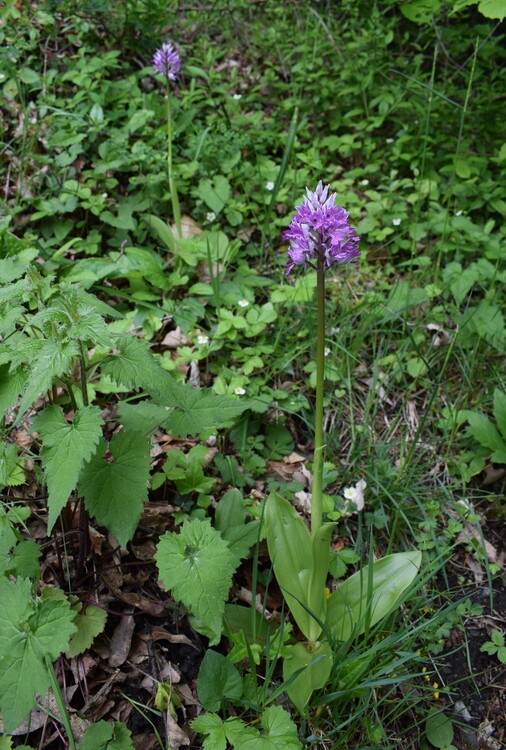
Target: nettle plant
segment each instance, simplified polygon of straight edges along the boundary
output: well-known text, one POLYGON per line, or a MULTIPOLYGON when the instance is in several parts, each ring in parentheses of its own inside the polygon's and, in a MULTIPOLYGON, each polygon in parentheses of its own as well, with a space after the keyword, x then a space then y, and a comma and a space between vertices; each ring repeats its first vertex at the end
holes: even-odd
MULTIPOLYGON (((47 487, 48 535, 60 517, 63 533, 67 527, 62 512, 70 501, 79 498, 74 511, 79 517, 81 571, 87 555, 88 513, 109 530, 123 547, 135 533, 148 493, 150 474, 150 437, 159 427, 179 436, 211 434, 245 411, 247 403, 175 381, 150 352, 148 343, 131 334, 116 334, 106 319, 122 317, 113 308, 77 284, 56 281, 33 264, 37 251, 4 230, 0 237, 0 415, 4 425, 0 434, 0 486, 9 487, 25 483, 24 462, 35 454, 21 451, 9 437, 21 425, 31 431, 38 445, 42 478, 47 487), (137 400, 119 402, 111 433, 102 415, 101 395, 112 392, 137 391, 137 400)), ((13 655, 0 661, 0 706, 6 731, 14 729, 33 707, 35 693, 44 694, 50 684, 57 695, 57 684, 52 663, 62 652, 72 657, 88 648, 105 623, 105 613, 95 607, 83 608, 80 602, 58 590, 44 586, 37 596, 38 556, 34 543, 24 542, 15 525, 27 519, 24 509, 9 508, 0 515, 0 551, 2 555, 2 601, 9 602, 0 619, 0 644, 2 653, 13 655), (15 582, 4 576, 16 576, 15 582)))

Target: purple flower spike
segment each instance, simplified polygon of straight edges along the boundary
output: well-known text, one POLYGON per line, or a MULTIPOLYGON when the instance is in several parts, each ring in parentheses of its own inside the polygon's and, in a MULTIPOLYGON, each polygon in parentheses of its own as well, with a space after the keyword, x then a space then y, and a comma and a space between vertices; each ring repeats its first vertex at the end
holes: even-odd
POLYGON ((356 230, 348 224, 348 213, 341 207, 335 205, 336 193, 329 194, 329 185, 324 187, 321 180, 313 193, 307 187, 303 205, 297 206, 288 229, 283 236, 290 241, 290 247, 288 251, 289 261, 286 265, 288 275, 295 265, 310 265, 314 267, 319 259, 323 262, 324 269, 328 269, 337 264, 355 263, 360 254, 357 248, 360 239, 356 234, 356 230))
POLYGON ((180 56, 179 55, 171 43, 163 43, 161 48, 156 51, 153 57, 152 62, 155 71, 161 73, 166 77, 167 81, 176 81, 179 75, 181 64, 180 56))

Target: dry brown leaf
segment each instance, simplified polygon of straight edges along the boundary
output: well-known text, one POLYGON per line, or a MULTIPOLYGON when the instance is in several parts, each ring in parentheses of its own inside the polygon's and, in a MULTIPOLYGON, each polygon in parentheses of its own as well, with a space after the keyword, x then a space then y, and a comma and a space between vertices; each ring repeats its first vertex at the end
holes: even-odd
POLYGON ((166 713, 166 721, 167 745, 170 750, 179 750, 180 747, 190 745, 190 740, 187 734, 182 729, 174 718, 169 709, 166 713))
POLYGON ((128 657, 135 628, 135 619, 130 613, 122 616, 119 623, 113 633, 110 643, 110 650, 109 665, 114 668, 121 666, 125 662, 128 657))
POLYGON ((151 631, 151 637, 153 641, 166 640, 174 644, 184 644, 190 646, 195 649, 198 650, 197 648, 188 637, 183 634, 173 634, 161 627, 154 626, 151 631))
POLYGON ((161 342, 161 345, 170 349, 176 349, 180 346, 183 346, 189 343, 187 338, 179 326, 175 330, 168 332, 161 342))

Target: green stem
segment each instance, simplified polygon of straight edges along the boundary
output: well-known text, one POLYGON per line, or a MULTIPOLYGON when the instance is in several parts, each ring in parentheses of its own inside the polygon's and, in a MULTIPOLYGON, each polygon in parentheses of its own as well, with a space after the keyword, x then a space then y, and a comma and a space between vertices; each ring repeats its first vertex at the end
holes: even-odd
POLYGON ((311 512, 311 531, 313 536, 317 533, 322 524, 322 496, 324 455, 323 430, 324 365, 325 333, 325 270, 323 260, 318 253, 317 266, 317 340, 316 363, 316 394, 315 417, 315 431, 311 512))
POLYGON ((172 156, 172 123, 171 112, 170 89, 167 85, 167 139, 168 175, 169 187, 171 198, 173 217, 176 228, 178 239, 182 238, 181 217, 177 190, 173 173, 172 156))
POLYGON ((89 403, 87 387, 87 378, 86 374, 87 362, 87 354, 84 345, 82 341, 80 341, 80 371, 81 387, 83 402, 83 406, 88 407, 89 403))
POLYGON ((76 750, 76 746, 72 730, 69 716, 63 697, 55 672, 53 664, 48 657, 45 657, 46 668, 49 675, 52 691, 60 713, 60 717, 66 732, 69 743, 70 750, 76 750))

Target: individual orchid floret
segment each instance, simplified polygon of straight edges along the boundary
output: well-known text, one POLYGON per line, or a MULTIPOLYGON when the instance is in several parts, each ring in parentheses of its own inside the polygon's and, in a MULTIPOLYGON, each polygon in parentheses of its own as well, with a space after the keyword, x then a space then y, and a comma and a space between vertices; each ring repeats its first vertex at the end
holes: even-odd
POLYGON ((155 53, 153 57, 152 62, 155 71, 161 73, 167 80, 167 84, 170 81, 176 81, 179 75, 181 64, 180 56, 179 55, 172 44, 165 42, 155 53))
POLYGON ((297 206, 288 229, 283 236, 290 241, 290 247, 288 251, 287 276, 295 265, 309 265, 317 268, 319 260, 325 270, 337 264, 355 263, 360 254, 357 248, 360 238, 356 235, 356 231, 348 222, 348 213, 341 207, 335 205, 336 193, 329 194, 329 185, 324 187, 321 180, 313 193, 307 187, 303 205, 297 206))

